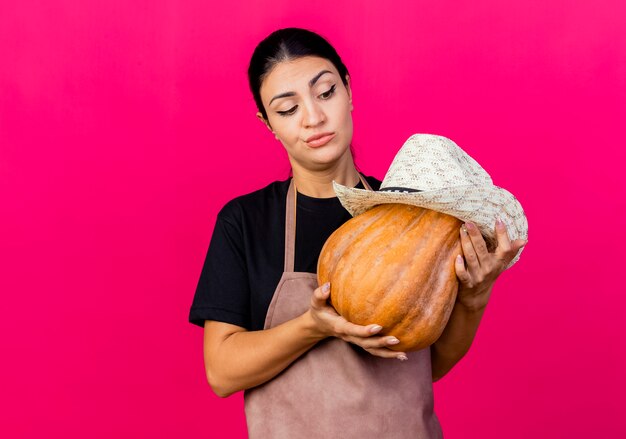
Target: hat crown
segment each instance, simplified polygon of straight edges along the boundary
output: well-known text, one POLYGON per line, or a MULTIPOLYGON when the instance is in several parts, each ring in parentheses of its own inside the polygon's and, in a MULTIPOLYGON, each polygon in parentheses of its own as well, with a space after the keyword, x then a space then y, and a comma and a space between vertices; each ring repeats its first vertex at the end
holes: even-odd
POLYGON ((475 185, 493 185, 492 180, 488 173, 471 157, 453 141, 443 136, 428 134, 413 134, 403 145, 395 157, 380 187, 381 191, 387 188, 403 188, 426 191, 462 186, 475 185))

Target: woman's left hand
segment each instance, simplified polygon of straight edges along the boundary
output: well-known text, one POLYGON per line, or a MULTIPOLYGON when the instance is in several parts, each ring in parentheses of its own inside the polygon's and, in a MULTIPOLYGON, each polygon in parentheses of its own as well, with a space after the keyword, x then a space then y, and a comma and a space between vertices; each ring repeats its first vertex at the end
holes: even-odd
POLYGON ((498 277, 504 270, 517 253, 528 242, 521 239, 510 241, 504 224, 496 220, 495 231, 497 238, 497 247, 494 252, 488 252, 486 244, 478 228, 472 222, 466 222, 460 229, 462 250, 467 264, 466 268, 462 256, 457 257, 455 261, 455 270, 460 282, 457 301, 468 308, 474 310, 483 309, 487 304, 493 285, 498 277))

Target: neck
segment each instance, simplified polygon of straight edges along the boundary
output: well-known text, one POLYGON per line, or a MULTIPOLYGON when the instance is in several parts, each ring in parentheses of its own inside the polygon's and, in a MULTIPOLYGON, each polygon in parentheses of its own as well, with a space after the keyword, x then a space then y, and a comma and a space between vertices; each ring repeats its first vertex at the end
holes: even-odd
POLYGON ((338 165, 320 170, 312 170, 292 165, 294 182, 299 193, 316 198, 329 198, 336 197, 332 184, 333 180, 340 184, 349 187, 353 187, 357 185, 360 180, 358 172, 354 166, 354 164, 350 159, 349 163, 343 166, 338 165))

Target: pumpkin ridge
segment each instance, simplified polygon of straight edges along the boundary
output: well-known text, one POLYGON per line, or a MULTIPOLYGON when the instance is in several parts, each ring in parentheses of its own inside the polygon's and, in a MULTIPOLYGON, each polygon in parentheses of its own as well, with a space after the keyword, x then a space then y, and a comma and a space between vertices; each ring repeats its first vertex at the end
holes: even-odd
MULTIPOLYGON (((438 217, 438 222, 431 227, 432 234, 442 238, 442 242, 440 242, 440 246, 429 254, 430 264, 437 267, 450 265, 441 262, 446 261, 449 257, 450 252, 443 251, 444 249, 449 248, 450 234, 445 233, 447 227, 442 227, 442 223, 447 223, 446 218, 438 217)), ((425 287, 426 291, 438 290, 440 286, 440 279, 446 277, 441 274, 446 272, 445 270, 441 270, 439 276, 435 276, 433 273, 429 273, 427 280, 429 280, 425 287)), ((432 305, 432 299, 423 296, 420 305, 431 303, 432 305)))
MULTIPOLYGON (((430 270, 421 270, 415 278, 401 281, 411 284, 415 284, 420 295, 408 288, 403 289, 401 294, 395 296, 398 304, 409 304, 409 310, 404 312, 404 316, 398 323, 396 327, 398 338, 402 341, 413 338, 418 334, 424 333, 428 334, 432 332, 429 328, 440 326, 442 316, 435 311, 441 307, 448 308, 447 304, 449 295, 440 292, 450 290, 450 286, 439 280, 443 277, 430 270)), ((441 260, 450 253, 442 250, 449 248, 449 241, 452 236, 445 224, 451 222, 430 210, 428 215, 423 218, 426 230, 420 230, 421 227, 415 227, 413 235, 422 235, 422 243, 432 239, 438 243, 437 247, 429 246, 425 255, 417 251, 413 253, 413 259, 420 261, 420 266, 433 267, 441 267, 441 260)), ((414 266, 409 262, 403 276, 408 276, 412 273, 408 269, 414 266)), ((397 349, 403 348, 404 342, 396 346, 397 349)), ((448 268, 439 272, 449 273, 448 268)), ((449 312, 445 320, 449 317, 449 312)), ((425 339, 423 343, 429 341, 425 339)))
POLYGON ((325 243, 320 252, 321 258, 318 258, 317 270, 318 276, 318 284, 321 285, 333 278, 333 274, 340 256, 351 242, 354 236, 359 233, 362 226, 367 227, 377 220, 378 216, 366 217, 361 215, 345 223, 332 233, 325 243), (332 268, 329 272, 325 270, 320 271, 320 268, 325 268, 329 266, 332 268), (325 252, 327 247, 334 250, 325 252))
POLYGON ((399 207, 394 206, 392 212, 394 217, 400 217, 400 219, 409 219, 405 222, 397 221, 394 224, 399 231, 394 235, 395 239, 390 239, 377 253, 377 263, 368 265, 366 274, 363 278, 359 278, 363 284, 372 286, 361 294, 361 300, 353 300, 353 304, 360 309, 369 311, 366 315, 362 315, 357 318, 359 324, 365 324, 367 320, 375 319, 377 322, 398 313, 400 304, 404 303, 408 293, 406 288, 396 287, 403 277, 405 272, 411 268, 408 264, 400 264, 402 258, 398 258, 398 254, 406 255, 411 248, 412 258, 421 252, 423 246, 420 241, 417 248, 411 247, 415 244, 405 236, 417 231, 421 228, 419 224, 426 210, 421 209, 417 211, 402 211, 405 206, 399 207), (395 296, 394 290, 405 292, 395 305, 385 302, 385 296, 390 295, 395 296), (378 271, 374 268, 380 265, 386 266, 386 270, 378 271), (380 309, 386 309, 386 315, 381 315, 380 309), (391 290, 385 287, 393 286, 391 290), (368 307, 364 304, 373 304, 368 307), (397 271, 399 265, 401 271, 397 271))
MULTIPOLYGON (((450 274, 446 276, 446 270, 441 270, 438 277, 438 283, 444 285, 446 290, 450 290, 450 298, 442 294, 439 299, 440 304, 443 309, 439 317, 441 321, 447 321, 454 305, 458 291, 458 281, 454 264, 455 253, 460 253, 462 249, 458 233, 458 227, 454 227, 448 235, 443 248, 449 248, 450 252, 440 252, 439 257, 437 261, 437 265, 446 267, 450 274)), ((455 218, 456 221, 450 221, 460 226, 461 221, 455 218)))
MULTIPOLYGON (((458 248, 458 244, 448 251, 442 251, 451 248, 451 243, 458 239, 456 235, 456 228, 445 227, 447 223, 456 223, 461 224, 459 220, 448 222, 448 218, 442 217, 433 229, 443 239, 440 250, 429 255, 434 258, 433 265, 440 268, 438 273, 430 273, 427 279, 427 283, 422 290, 431 294, 420 295, 420 304, 422 311, 419 321, 419 329, 440 328, 440 332, 432 333, 430 339, 424 340, 424 343, 432 344, 438 338, 445 327, 442 323, 447 321, 452 310, 458 286, 454 269, 454 262, 449 257, 458 248)), ((411 321, 411 316, 407 315, 403 322, 407 329, 411 321)), ((416 317, 412 316, 414 322, 416 317)))
POLYGON ((417 215, 412 218, 410 223, 402 225, 403 228, 399 232, 395 239, 385 244, 380 250, 375 260, 374 264, 370 265, 368 272, 372 272, 374 268, 383 263, 384 256, 390 248, 398 246, 398 241, 406 239, 403 235, 411 231, 415 223, 419 221, 424 212, 423 210, 417 213, 417 215))
MULTIPOLYGON (((357 218, 361 221, 356 221, 345 229, 348 230, 348 234, 338 233, 334 233, 330 236, 335 235, 335 239, 342 238, 338 241, 338 245, 335 249, 335 254, 341 255, 348 246, 352 244, 353 238, 358 233, 363 229, 367 229, 382 216, 382 212, 377 215, 372 215, 368 217, 357 218)), ((340 229, 344 227, 348 223, 344 223, 340 228, 340 229)))
MULTIPOLYGON (((367 222, 365 227, 358 227, 359 234, 353 240, 347 240, 344 252, 337 252, 337 259, 331 271, 329 278, 332 284, 336 285, 335 295, 331 302, 338 312, 350 321, 353 315, 352 307, 345 305, 359 295, 359 292, 345 290, 341 286, 347 284, 346 279, 357 278, 362 278, 361 271, 368 269, 367 264, 363 263, 359 263, 361 258, 362 248, 366 248, 388 231, 377 223, 381 221, 385 222, 392 213, 384 209, 373 209, 360 215, 373 216, 372 220, 367 222)), ((341 232, 337 234, 341 237, 341 232)))
MULTIPOLYGON (((397 329, 399 335, 403 332, 408 332, 408 327, 414 324, 415 320, 422 320, 425 299, 424 295, 416 295, 414 290, 418 288, 410 288, 409 286, 416 283, 422 291, 427 290, 422 286, 424 276, 428 274, 422 271, 415 273, 415 265, 411 263, 414 259, 423 261, 430 258, 430 253, 424 254, 424 250, 428 251, 431 247, 425 248, 426 239, 416 240, 418 244, 411 253, 409 263, 403 264, 402 269, 397 275, 396 284, 402 286, 397 288, 398 292, 393 296, 397 298, 395 302, 395 308, 408 305, 410 309, 403 311, 399 310, 397 315, 405 315, 398 323, 397 329)), ((414 225, 412 223, 412 228, 408 228, 408 235, 404 239, 408 241, 414 241, 414 236, 415 238, 429 234, 428 225, 431 220, 424 209, 418 219, 420 224, 414 225)))
POLYGON ((393 293, 385 286, 392 285, 401 277, 404 272, 394 273, 398 265, 397 254, 405 254, 412 244, 406 237, 420 220, 425 211, 422 209, 416 210, 411 206, 396 204, 384 206, 392 220, 391 226, 387 226, 387 232, 384 236, 391 235, 393 238, 382 244, 382 248, 377 249, 376 262, 369 265, 367 272, 361 281, 365 285, 371 285, 368 291, 363 291, 361 302, 369 302, 373 300, 377 302, 377 306, 371 310, 370 319, 377 319, 384 318, 376 308, 381 308, 386 302, 386 297, 393 293), (375 268, 381 265, 387 268, 378 272, 375 268), (394 229, 389 231, 390 227, 394 229))

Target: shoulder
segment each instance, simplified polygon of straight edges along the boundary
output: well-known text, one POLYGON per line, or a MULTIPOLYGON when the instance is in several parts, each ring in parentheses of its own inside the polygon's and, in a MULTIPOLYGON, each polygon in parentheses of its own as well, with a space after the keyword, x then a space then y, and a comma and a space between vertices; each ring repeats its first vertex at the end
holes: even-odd
POLYGON ((264 213, 270 212, 283 204, 288 190, 290 179, 280 181, 275 181, 262 188, 249 193, 238 196, 228 201, 218 213, 218 219, 230 222, 242 222, 245 217, 254 217, 258 219, 262 218, 264 213))

